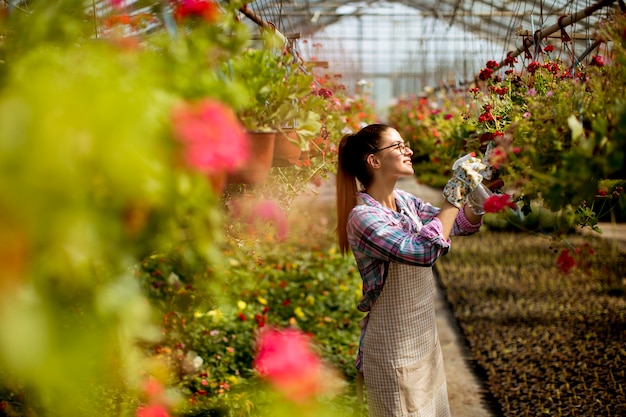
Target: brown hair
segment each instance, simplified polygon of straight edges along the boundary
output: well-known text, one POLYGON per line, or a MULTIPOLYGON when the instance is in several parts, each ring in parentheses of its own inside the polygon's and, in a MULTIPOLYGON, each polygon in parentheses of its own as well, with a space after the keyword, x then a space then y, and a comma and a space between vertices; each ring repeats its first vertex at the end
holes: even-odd
POLYGON ((366 189, 373 180, 366 161, 368 155, 377 152, 382 135, 391 127, 381 124, 373 124, 365 127, 355 134, 347 134, 341 139, 338 149, 338 166, 336 182, 336 200, 338 221, 337 228, 337 233, 340 250, 344 254, 348 252, 349 246, 346 227, 349 213, 356 204, 357 179, 366 189))

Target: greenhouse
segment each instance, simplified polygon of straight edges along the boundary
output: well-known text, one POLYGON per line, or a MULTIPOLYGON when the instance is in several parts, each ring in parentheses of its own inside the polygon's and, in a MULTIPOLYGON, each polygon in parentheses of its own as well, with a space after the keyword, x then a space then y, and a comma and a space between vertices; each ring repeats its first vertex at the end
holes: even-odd
POLYGON ((626 407, 626 5, 622 0, 572 1, 405 0, 339 2, 327 0, 0 0, 0 416, 49 417, 335 416, 376 417, 625 416, 626 407))

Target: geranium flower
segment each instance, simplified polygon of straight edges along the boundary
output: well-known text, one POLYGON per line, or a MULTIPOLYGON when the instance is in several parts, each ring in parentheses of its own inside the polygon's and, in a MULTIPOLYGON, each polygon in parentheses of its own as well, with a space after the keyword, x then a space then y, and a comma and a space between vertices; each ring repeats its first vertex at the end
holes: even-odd
POLYGON ((501 211, 508 207, 516 210, 517 206, 510 200, 510 196, 507 194, 494 194, 488 198, 484 203, 483 207, 485 212, 490 213, 496 213, 501 211))
POLYGON ((557 265, 561 270, 562 272, 566 273, 566 274, 570 272, 572 268, 576 265, 576 261, 570 254, 568 249, 564 249, 560 254, 557 260, 557 265))
POLYGON ((190 17, 195 17, 200 18, 208 22, 212 22, 216 21, 219 15, 219 8, 215 2, 207 0, 177 0, 173 2, 175 6, 174 15, 177 20, 180 21, 190 17))
POLYGON ((484 81, 487 80, 491 79, 491 78, 493 74, 493 70, 490 68, 483 68, 480 72, 479 74, 479 78, 484 81))
POLYGON ((605 65, 604 58, 600 55, 596 55, 594 56, 593 56, 589 65, 591 66, 595 66, 602 67, 605 65))
POLYGON ((555 49, 554 45, 547 45, 544 49, 545 52, 553 52, 555 49))
POLYGON ((236 117, 232 109, 220 102, 208 99, 195 103, 186 102, 174 108, 172 115, 173 128, 175 137, 183 146, 183 159, 186 165, 198 171, 206 173, 233 172, 244 164, 248 157, 249 151, 249 140, 243 127, 236 117))
POLYGON ((542 67, 542 66, 539 62, 535 61, 533 61, 528 64, 527 69, 529 73, 534 74, 538 69, 542 67))
POLYGON ((497 69, 499 66, 498 62, 494 60, 488 60, 486 64, 486 67, 490 69, 497 69))
POLYGON ((506 55, 508 56, 504 59, 504 65, 509 65, 507 66, 513 67, 515 63, 519 62, 516 59, 510 55, 506 55))
POLYGON ((310 337, 298 330, 292 329, 279 330, 267 327, 260 335, 257 341, 257 353, 254 363, 254 369, 271 383, 275 388, 289 399, 296 402, 303 402, 318 393, 321 387, 320 378, 322 363, 318 356, 311 351, 310 337))
POLYGON ((494 117, 489 111, 485 111, 479 116, 478 121, 482 123, 484 123, 494 121, 494 117))

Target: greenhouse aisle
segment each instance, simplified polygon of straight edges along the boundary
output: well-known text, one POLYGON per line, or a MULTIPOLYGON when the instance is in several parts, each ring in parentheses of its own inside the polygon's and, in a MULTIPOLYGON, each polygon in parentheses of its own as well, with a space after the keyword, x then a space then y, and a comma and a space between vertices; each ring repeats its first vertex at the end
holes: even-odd
MULTIPOLYGON (((481 384, 469 366, 466 355, 464 342, 450 310, 441 292, 437 291, 436 309, 437 325, 445 363, 449 398, 452 416, 459 417, 490 417, 494 415, 483 400, 481 384)), ((325 208, 334 207, 335 199, 334 176, 317 187, 313 187, 302 195, 296 205, 301 204, 309 209, 313 207, 325 208)), ((420 185, 415 178, 410 177, 399 180, 397 186, 437 206, 441 204, 442 199, 440 191, 426 186, 420 185)))

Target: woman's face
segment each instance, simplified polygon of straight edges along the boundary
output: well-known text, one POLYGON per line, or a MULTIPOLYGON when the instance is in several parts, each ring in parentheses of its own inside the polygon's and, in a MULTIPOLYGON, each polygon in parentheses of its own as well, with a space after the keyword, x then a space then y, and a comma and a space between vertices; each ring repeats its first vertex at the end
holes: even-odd
POLYGON ((382 171, 391 175, 404 176, 412 175, 414 171, 411 159, 413 152, 405 143, 403 139, 397 130, 390 128, 383 133, 378 150, 375 155, 381 163, 382 171))

